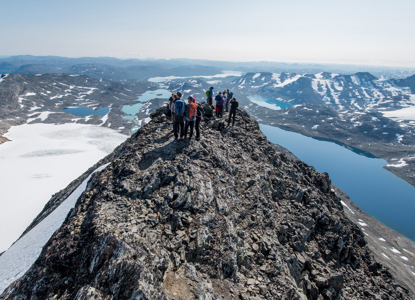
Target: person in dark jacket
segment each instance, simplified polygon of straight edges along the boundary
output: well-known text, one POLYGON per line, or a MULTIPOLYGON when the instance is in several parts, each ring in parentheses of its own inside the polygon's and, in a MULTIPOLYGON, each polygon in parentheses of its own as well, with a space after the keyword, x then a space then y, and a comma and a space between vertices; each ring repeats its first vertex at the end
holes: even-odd
POLYGON ((184 113, 185 107, 184 103, 181 99, 182 94, 179 90, 179 92, 177 92, 176 101, 173 102, 173 109, 172 111, 174 116, 173 119, 173 126, 175 139, 177 140, 179 136, 179 129, 180 131, 180 138, 182 139, 184 136, 184 113))
POLYGON ((238 101, 237 103, 235 96, 230 102, 230 109, 228 122, 228 126, 230 125, 231 119, 233 115, 233 121, 232 126, 234 126, 236 114, 237 109, 239 105, 238 101))
MULTIPOLYGON (((203 113, 204 115, 204 110, 202 106, 199 104, 197 108, 197 112, 195 125, 196 135, 196 140, 199 141, 200 139, 200 124, 202 117, 203 113)), ((194 98, 194 102, 196 101, 194 98)))
POLYGON ((233 97, 233 93, 229 91, 231 90, 227 89, 226 98, 226 112, 230 111, 229 110, 229 103, 230 101, 233 97))
POLYGON ((220 105, 223 98, 222 96, 222 92, 219 92, 218 96, 217 94, 215 98, 216 104, 216 108, 215 113, 216 111, 216 117, 219 117, 220 113, 220 105))
POLYGON ((169 102, 168 109, 169 107, 168 116, 170 119, 172 116, 172 105, 176 98, 176 96, 173 92, 171 96, 169 99, 169 102))

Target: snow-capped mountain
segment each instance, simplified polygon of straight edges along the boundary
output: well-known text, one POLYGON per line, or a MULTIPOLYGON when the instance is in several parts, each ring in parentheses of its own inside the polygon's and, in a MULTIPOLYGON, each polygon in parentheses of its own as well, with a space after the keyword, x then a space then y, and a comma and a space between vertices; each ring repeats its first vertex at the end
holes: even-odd
POLYGON ((415 105, 415 95, 412 94, 410 86, 413 80, 410 76, 407 80, 379 79, 367 72, 362 72, 351 75, 342 75, 324 72, 316 74, 305 74, 301 75, 286 73, 249 73, 233 81, 234 87, 294 104, 313 104, 321 106, 328 107, 338 110, 346 110, 351 109, 360 111, 369 109, 388 110, 394 110, 409 107, 415 105))

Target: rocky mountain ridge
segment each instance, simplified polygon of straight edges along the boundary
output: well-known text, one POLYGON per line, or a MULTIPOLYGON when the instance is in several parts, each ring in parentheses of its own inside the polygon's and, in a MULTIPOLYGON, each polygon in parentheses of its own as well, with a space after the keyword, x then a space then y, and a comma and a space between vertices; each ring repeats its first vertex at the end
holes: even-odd
POLYGON ((311 167, 300 161, 290 160, 283 154, 276 151, 259 129, 258 123, 242 110, 238 110, 236 126, 218 131, 220 120, 208 117, 202 125, 202 141, 174 140, 171 131, 172 125, 166 118, 167 109, 161 108, 151 115, 153 120, 115 150, 109 166, 94 176, 61 227, 44 247, 41 255, 26 275, 11 285, 0 297, 4 299, 42 299, 51 297, 57 299, 219 299, 386 299, 411 299, 409 291, 394 280, 389 271, 376 261, 368 248, 362 231, 345 216, 340 200, 331 189, 330 179, 327 174, 319 174, 311 167))
MULTIPOLYGON (((231 89, 242 107, 259 122, 313 137, 337 142, 345 146, 369 153, 374 156, 385 159, 388 163, 386 169, 415 186, 415 122, 412 116, 415 109, 415 94, 412 94, 414 76, 401 79, 385 79, 379 80, 368 72, 361 72, 351 75, 342 75, 325 72, 314 74, 278 73, 264 72, 251 72, 231 81, 226 79, 217 81, 213 83, 216 93, 227 88, 231 89), (249 99, 252 95, 268 97, 262 105, 249 99), (291 103, 291 107, 278 110, 279 101, 285 105, 291 103)), ((207 86, 200 80, 187 79, 163 82, 164 86, 173 89, 185 86, 188 93, 204 97, 202 87, 207 86)))

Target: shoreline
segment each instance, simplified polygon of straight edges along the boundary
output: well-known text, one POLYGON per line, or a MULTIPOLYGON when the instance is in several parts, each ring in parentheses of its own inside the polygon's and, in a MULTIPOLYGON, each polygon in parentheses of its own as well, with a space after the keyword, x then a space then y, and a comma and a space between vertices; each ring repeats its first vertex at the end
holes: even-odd
POLYGON ((377 260, 387 267, 393 275, 397 281, 411 291, 412 296, 415 297, 415 242, 400 234, 365 213, 351 200, 349 196, 337 187, 332 186, 334 193, 341 199, 345 215, 352 221, 361 228, 365 235, 365 239, 377 260))
MULTIPOLYGON (((413 175, 415 168, 410 168, 411 164, 410 162, 403 166, 399 167, 394 167, 390 157, 393 155, 386 155, 394 153, 398 155, 394 155, 393 159, 401 160, 407 158, 399 156, 399 153, 403 153, 401 149, 392 149, 388 151, 381 149, 384 148, 391 148, 381 143, 373 144, 368 147, 364 144, 350 143, 346 143, 345 141, 332 138, 325 137, 320 135, 309 134, 307 130, 297 130, 288 124, 283 125, 277 124, 268 120, 262 120, 261 123, 271 126, 276 127, 283 130, 292 132, 296 133, 318 140, 322 140, 335 143, 343 147, 355 149, 363 152, 369 154, 375 158, 384 159, 387 163, 387 165, 381 167, 414 187, 415 187, 415 176, 413 175)), ((415 156, 415 149, 413 149, 413 155, 415 156)), ((411 149, 406 150, 409 152, 411 149)))

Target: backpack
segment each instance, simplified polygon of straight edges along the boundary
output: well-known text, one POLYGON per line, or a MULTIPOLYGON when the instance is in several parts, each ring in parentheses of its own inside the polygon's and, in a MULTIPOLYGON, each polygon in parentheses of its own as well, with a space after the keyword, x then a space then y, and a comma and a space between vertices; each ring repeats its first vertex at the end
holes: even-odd
POLYGON ((233 97, 233 93, 231 92, 229 92, 227 96, 227 97, 230 101, 233 97))
POLYGON ((206 90, 206 96, 209 97, 210 97, 210 89, 206 90))
POLYGON ((187 116, 190 121, 193 121, 196 117, 198 105, 195 103, 190 103, 188 107, 187 116))
POLYGON ((175 116, 179 116, 180 117, 184 115, 184 102, 180 99, 179 99, 175 101, 174 112, 175 116))
POLYGON ((197 117, 201 117, 204 112, 203 107, 202 109, 201 105, 198 105, 197 108, 197 117))

